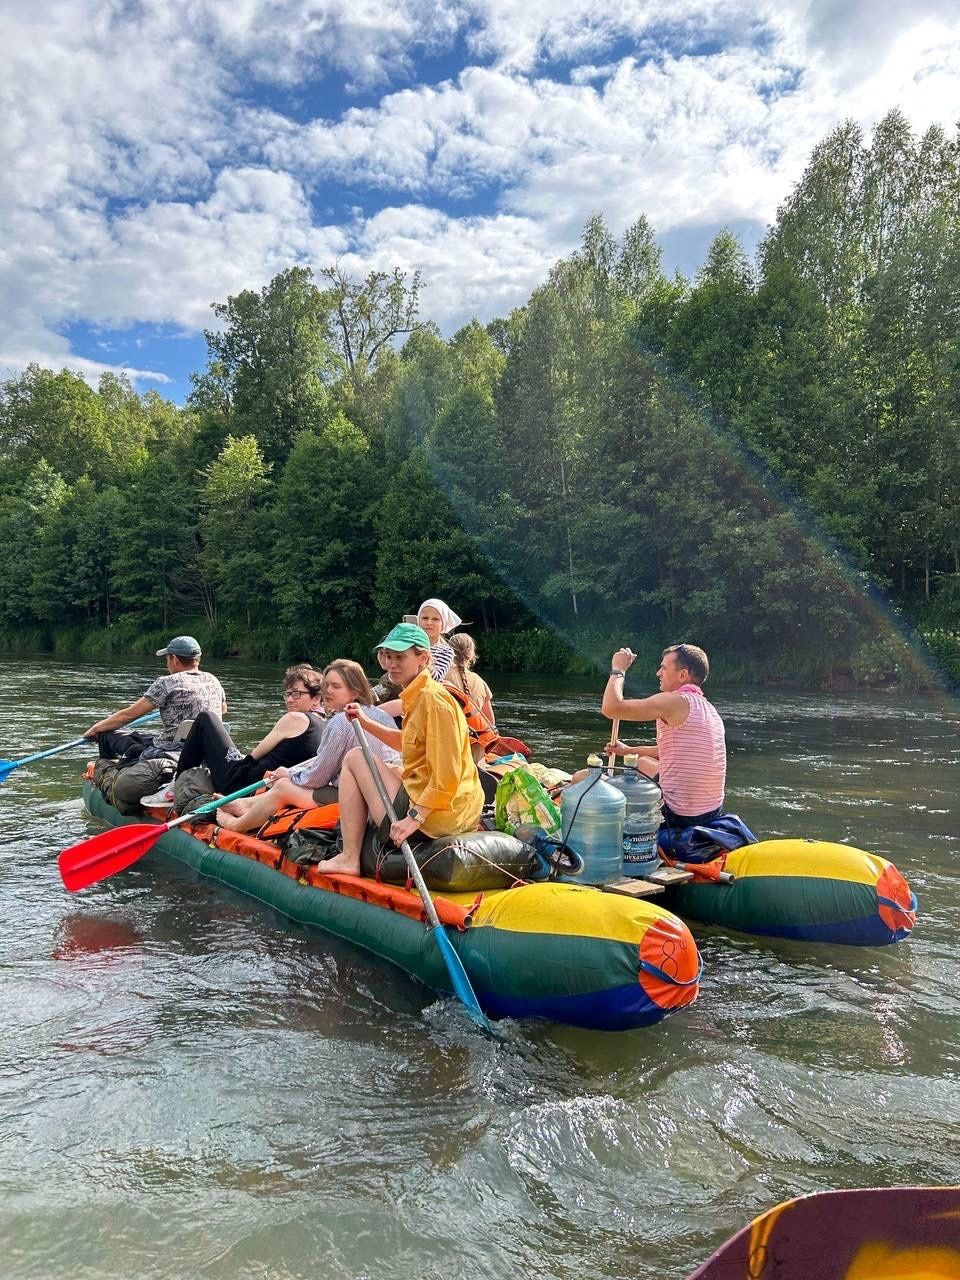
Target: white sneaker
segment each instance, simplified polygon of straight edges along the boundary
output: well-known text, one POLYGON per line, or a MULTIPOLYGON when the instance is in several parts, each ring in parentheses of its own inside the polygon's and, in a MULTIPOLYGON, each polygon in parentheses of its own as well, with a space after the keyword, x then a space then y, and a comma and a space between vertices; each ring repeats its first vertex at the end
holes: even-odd
POLYGON ((140 801, 141 805, 145 807, 171 807, 174 803, 174 793, 173 786, 171 785, 161 789, 152 795, 142 797, 140 801))

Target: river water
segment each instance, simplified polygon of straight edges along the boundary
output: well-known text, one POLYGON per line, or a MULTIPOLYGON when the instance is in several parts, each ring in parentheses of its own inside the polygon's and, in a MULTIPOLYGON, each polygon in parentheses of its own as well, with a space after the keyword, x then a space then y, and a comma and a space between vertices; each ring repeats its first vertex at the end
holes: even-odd
MULTIPOLYGON (((681 1278, 749 1218, 782 1199, 816 1189, 960 1181, 960 928, 957 705, 940 700, 884 694, 845 696, 716 688, 730 743, 730 806, 763 835, 812 835, 856 844, 894 859, 921 899, 918 926, 908 943, 876 951, 769 941, 693 926, 705 963, 700 1001, 653 1030, 602 1035, 546 1024, 506 1024, 504 1043, 488 1044, 451 1005, 354 947, 288 928, 278 916, 155 856, 73 898, 61 889, 55 853, 96 829, 80 805, 81 749, 14 772, 0 788, 0 1269, 3 1279, 174 1280, 415 1280, 456 1277, 681 1278)), ((137 697, 157 671, 151 661, 79 664, 45 659, 0 661, 0 755, 11 758, 74 738, 96 717, 137 697)), ((530 741, 539 758, 569 769, 605 740, 596 681, 492 678, 501 727, 530 741)), ((280 712, 278 669, 220 662, 236 740, 249 747, 280 712)))

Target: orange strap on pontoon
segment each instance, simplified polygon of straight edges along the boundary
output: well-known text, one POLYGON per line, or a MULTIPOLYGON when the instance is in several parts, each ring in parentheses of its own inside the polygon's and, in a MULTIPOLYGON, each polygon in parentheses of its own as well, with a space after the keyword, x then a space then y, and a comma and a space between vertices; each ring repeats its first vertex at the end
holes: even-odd
POLYGON ((212 823, 199 821, 188 826, 184 829, 211 846, 244 856, 278 870, 283 855, 278 846, 264 841, 249 833, 240 833, 227 828, 214 826, 212 823))
POLYGON ((665 865, 689 872, 696 878, 705 881, 720 882, 724 875, 727 856, 727 851, 723 851, 718 857, 708 862, 700 863, 687 863, 669 857, 659 850, 659 855, 665 865))
MULTIPOLYGON (((241 833, 199 821, 184 828, 211 846, 255 860, 305 884, 369 903, 426 923, 425 911, 419 895, 399 886, 387 885, 362 877, 322 873, 315 865, 307 868, 285 857, 277 846, 248 833, 241 833)), ((479 899, 468 908, 439 897, 432 897, 441 923, 463 930, 469 927, 479 899)))
MULTIPOLYGON (((384 908, 426 923, 427 919, 420 895, 398 886, 390 885, 363 877, 324 873, 315 865, 306 871, 305 879, 312 887, 328 890, 384 908)), ((442 924, 465 930, 472 922, 472 916, 468 909, 440 897, 432 897, 433 903, 442 924)))

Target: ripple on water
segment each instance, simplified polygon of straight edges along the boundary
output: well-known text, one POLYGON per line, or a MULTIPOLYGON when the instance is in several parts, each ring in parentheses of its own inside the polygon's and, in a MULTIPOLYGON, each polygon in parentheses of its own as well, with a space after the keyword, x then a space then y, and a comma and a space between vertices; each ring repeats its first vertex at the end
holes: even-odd
MULTIPOLYGON (((916 937, 902 946, 872 951, 759 940, 695 926, 705 963, 701 998, 692 1008, 646 1032, 606 1036, 545 1024, 505 1023, 497 1045, 478 1037, 458 1010, 358 949, 287 926, 280 918, 154 857, 74 899, 61 892, 55 853, 95 829, 77 802, 82 751, 11 775, 0 798, 0 1230, 5 1243, 4 1280, 80 1275, 86 1280, 353 1278, 545 1277, 657 1280, 685 1275, 731 1232, 779 1199, 823 1187, 954 1181, 959 1154, 960 906, 955 861, 956 731, 934 701, 716 691, 731 735, 731 800, 758 834, 811 835, 894 855, 921 899, 916 937)), ((106 665, 41 661, 0 664, 0 721, 24 743, 51 744, 141 692, 152 662, 106 665), (47 703, 51 681, 59 689, 56 726, 47 703)), ((606 737, 593 682, 503 682, 499 718, 551 763, 571 767, 606 737)), ((275 715, 276 668, 222 664, 240 742, 254 742, 275 715)))

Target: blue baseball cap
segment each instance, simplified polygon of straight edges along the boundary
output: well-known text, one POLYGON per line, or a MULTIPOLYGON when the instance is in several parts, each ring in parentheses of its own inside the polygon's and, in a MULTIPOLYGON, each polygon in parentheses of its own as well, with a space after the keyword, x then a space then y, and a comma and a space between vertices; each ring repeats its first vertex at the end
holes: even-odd
POLYGON ((201 647, 194 637, 186 635, 174 637, 165 647, 155 652, 157 657, 171 655, 183 658, 195 658, 201 656, 201 647))

